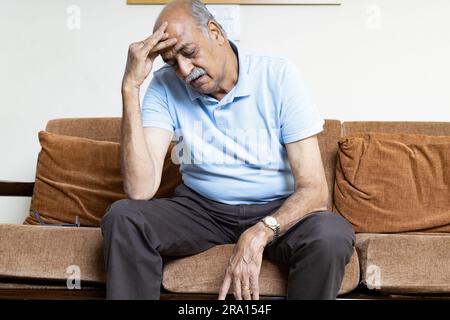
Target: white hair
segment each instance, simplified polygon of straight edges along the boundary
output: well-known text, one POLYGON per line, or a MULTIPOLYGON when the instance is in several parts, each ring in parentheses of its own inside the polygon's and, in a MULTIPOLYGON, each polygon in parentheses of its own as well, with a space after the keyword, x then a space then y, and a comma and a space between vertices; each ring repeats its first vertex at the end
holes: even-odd
POLYGON ((209 34, 208 23, 212 21, 217 24, 224 37, 227 37, 226 33, 224 29, 207 8, 201 0, 191 0, 191 10, 192 16, 196 22, 196 23, 200 28, 204 35, 209 38, 209 34))

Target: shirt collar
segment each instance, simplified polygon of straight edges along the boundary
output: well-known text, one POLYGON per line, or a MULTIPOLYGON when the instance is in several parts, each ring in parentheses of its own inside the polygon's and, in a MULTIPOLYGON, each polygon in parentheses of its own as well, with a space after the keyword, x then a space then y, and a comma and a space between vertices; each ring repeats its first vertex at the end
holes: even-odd
MULTIPOLYGON (((250 95, 249 80, 247 60, 246 54, 233 42, 229 40, 231 46, 234 52, 237 53, 239 69, 238 74, 238 80, 235 86, 230 93, 232 93, 231 100, 237 97, 242 97, 250 95)), ((205 97, 207 100, 209 96, 207 96, 193 89, 189 85, 185 84, 189 95, 192 101, 200 97, 205 97)))

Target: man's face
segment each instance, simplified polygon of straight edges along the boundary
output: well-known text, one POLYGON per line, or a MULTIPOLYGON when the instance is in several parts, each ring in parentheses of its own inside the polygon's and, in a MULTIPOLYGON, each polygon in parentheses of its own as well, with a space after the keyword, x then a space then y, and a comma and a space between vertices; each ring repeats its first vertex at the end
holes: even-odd
POLYGON ((170 38, 175 37, 177 41, 176 45, 160 53, 166 63, 173 67, 179 78, 195 90, 204 94, 210 94, 214 93, 219 89, 219 85, 224 78, 225 68, 225 55, 223 47, 217 45, 217 40, 208 38, 202 32, 198 26, 191 21, 170 22, 166 30, 170 38))

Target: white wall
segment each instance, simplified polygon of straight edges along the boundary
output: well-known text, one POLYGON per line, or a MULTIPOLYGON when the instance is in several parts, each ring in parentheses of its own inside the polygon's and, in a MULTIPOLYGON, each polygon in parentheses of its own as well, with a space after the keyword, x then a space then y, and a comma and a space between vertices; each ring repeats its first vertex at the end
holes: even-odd
MULTIPOLYGON (((289 58, 301 69, 320 110, 325 117, 346 120, 403 120, 450 121, 450 2, 446 0, 343 0, 343 6, 241 6, 241 46, 249 50, 268 53, 289 58)), ((49 119, 61 117, 121 116, 120 85, 128 43, 148 36, 161 6, 128 6, 125 0, 20 0, 14 1, 0 0, 0 151, 0 180, 33 181, 39 145, 36 136, 49 119), (70 30, 67 26, 67 7, 77 5, 81 10, 81 30, 70 30)), ((30 199, 0 198, 0 223, 21 223, 27 214, 30 199)))

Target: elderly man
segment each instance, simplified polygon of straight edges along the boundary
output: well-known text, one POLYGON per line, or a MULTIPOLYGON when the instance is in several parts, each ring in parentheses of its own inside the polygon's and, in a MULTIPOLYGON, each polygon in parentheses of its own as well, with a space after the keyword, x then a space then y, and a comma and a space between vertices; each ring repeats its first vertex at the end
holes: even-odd
POLYGON ((164 256, 177 257, 195 254, 221 244, 236 243, 218 297, 223 300, 229 292, 237 299, 259 299, 259 275, 264 252, 268 258, 289 266, 287 299, 335 299, 339 291, 345 268, 353 252, 354 233, 350 224, 340 216, 327 210, 328 189, 316 135, 323 130, 324 120, 313 106, 295 68, 282 59, 246 53, 226 38, 224 30, 199 0, 177 0, 168 4, 159 15, 152 34, 145 40, 131 44, 122 85, 123 109, 121 147, 124 188, 130 199, 114 202, 102 221, 107 279, 107 299, 159 299, 164 256), (160 184, 164 159, 171 140, 177 141, 174 159, 180 162, 183 183, 177 187, 172 198, 152 199, 160 184), (140 109, 139 89, 151 70, 155 59, 159 54, 167 64, 154 73, 140 109))

